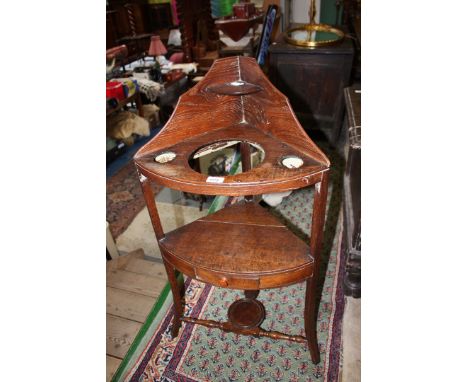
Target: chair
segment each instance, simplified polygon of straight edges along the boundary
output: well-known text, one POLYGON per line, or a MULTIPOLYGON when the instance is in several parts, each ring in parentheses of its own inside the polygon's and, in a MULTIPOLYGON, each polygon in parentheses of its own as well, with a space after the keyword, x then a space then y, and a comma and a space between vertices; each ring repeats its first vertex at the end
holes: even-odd
POLYGON ((242 334, 292 340, 298 342, 307 342, 314 364, 320 361, 316 332, 316 285, 320 259, 328 184, 329 160, 304 132, 293 113, 287 100, 268 80, 254 59, 237 56, 217 60, 202 81, 182 95, 172 117, 159 134, 139 150, 134 158, 148 209, 167 272, 173 295, 175 311, 171 335, 177 336, 182 322, 194 323, 242 334), (156 182, 165 186, 186 192, 209 195, 246 196, 245 200, 165 234, 162 228, 150 182, 156 182), (262 289, 281 287, 306 280, 306 298, 304 312, 306 336, 290 335, 262 329, 261 324, 267 312, 256 298, 262 289), (245 298, 235 301, 229 308, 227 322, 220 322, 184 316, 182 299, 183 287, 178 283, 176 275, 178 271, 190 277, 218 287, 245 290, 245 298), (254 195, 292 190, 314 185, 315 189, 310 245, 297 237, 279 220, 254 201, 254 195), (237 175, 219 176, 208 176, 192 169, 188 164, 200 153, 234 142, 241 146, 243 172, 237 175), (251 167, 250 156, 252 146, 264 153, 263 161, 256 167, 251 167))

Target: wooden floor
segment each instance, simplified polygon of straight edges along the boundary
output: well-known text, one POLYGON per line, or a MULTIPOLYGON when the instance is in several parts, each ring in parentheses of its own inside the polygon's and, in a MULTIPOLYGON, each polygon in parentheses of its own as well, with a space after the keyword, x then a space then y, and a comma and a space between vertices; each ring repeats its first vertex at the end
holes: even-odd
MULTIPOLYGON (((106 347, 107 381, 110 381, 117 368, 143 323, 167 281, 165 270, 162 264, 144 260, 144 254, 142 249, 129 254, 107 262, 107 324, 106 347)), ((340 373, 340 381, 347 382, 360 381, 360 300, 351 299, 347 304, 344 315, 343 335, 344 349, 343 360, 344 366, 340 373)))
POLYGON ((111 380, 122 359, 125 355, 155 302, 167 282, 167 277, 163 264, 145 260, 143 250, 138 250, 107 262, 107 279, 106 288, 107 292, 106 325, 106 349, 107 381, 111 380))

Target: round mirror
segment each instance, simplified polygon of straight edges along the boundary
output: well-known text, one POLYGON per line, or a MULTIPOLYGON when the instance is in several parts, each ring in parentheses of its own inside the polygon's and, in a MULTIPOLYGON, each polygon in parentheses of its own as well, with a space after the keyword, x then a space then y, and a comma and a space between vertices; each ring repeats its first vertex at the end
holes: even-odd
POLYGON ((308 24, 300 27, 288 30, 285 36, 285 40, 290 44, 306 47, 313 47, 331 45, 340 42, 344 37, 344 32, 329 25, 323 24, 308 24))

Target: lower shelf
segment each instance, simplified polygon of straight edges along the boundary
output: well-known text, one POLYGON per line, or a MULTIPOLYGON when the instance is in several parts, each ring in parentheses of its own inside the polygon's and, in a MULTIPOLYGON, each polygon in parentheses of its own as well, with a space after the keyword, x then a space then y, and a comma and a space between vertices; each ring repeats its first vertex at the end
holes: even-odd
POLYGON ((169 262, 186 274, 214 285, 236 289, 255 290, 297 282, 311 276, 314 262, 307 244, 296 236, 279 220, 255 202, 241 202, 200 219, 187 225, 168 233, 159 243, 163 254, 169 262))

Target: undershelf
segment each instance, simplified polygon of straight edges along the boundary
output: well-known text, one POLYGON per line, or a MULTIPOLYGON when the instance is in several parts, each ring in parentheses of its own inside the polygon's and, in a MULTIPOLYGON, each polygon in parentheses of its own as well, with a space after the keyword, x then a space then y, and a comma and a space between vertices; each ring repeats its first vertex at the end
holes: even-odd
POLYGON ((222 274, 249 277, 259 277, 263 275, 284 274, 305 267, 311 266, 313 262, 308 245, 296 236, 279 220, 255 202, 241 202, 225 208, 166 234, 160 243, 163 249, 185 264, 201 272, 205 269, 222 274))

